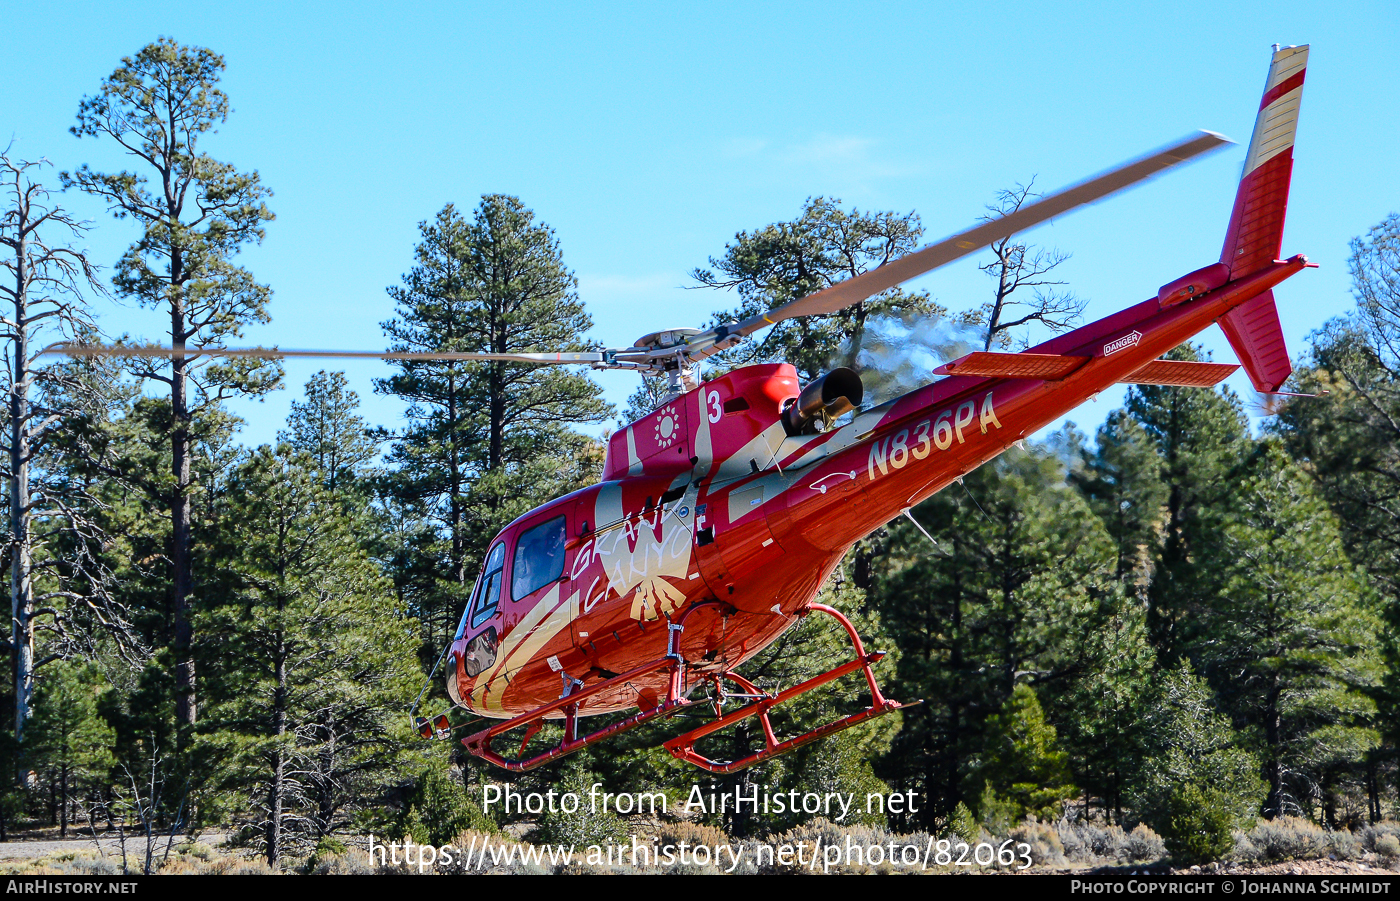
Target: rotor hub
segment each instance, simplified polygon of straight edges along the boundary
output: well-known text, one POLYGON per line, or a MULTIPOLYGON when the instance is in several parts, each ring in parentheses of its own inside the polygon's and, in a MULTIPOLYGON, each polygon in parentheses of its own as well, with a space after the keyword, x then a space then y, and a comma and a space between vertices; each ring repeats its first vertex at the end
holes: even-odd
POLYGON ((673 328, 646 334, 634 342, 634 347, 662 350, 686 345, 690 337, 700 334, 705 330, 693 328, 673 328))

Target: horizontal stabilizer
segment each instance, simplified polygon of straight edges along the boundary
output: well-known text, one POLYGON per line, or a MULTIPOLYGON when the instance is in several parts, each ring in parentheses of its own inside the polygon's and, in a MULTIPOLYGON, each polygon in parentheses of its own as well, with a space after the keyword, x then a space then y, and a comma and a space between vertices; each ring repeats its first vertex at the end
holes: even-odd
POLYGON ((1165 360, 1155 360, 1128 376, 1120 380, 1122 383, 1185 387, 1212 387, 1222 381, 1240 367, 1234 364, 1165 360))
POLYGON ((1259 392, 1274 392, 1285 383, 1292 370, 1272 291, 1266 291, 1232 310, 1217 321, 1249 376, 1254 387, 1259 392))
POLYGON ((1068 356, 1055 354, 974 352, 942 365, 932 371, 936 374, 1047 380, 1051 381, 1063 379, 1086 363, 1089 358, 1080 356, 1068 356))

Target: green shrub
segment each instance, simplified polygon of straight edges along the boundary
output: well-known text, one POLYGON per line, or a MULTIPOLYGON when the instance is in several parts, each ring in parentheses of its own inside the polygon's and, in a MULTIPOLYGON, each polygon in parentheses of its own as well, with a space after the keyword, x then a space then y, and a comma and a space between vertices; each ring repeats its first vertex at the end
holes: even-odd
POLYGON ((1174 789, 1168 798, 1167 815, 1163 823, 1162 838, 1174 862, 1184 864, 1197 864, 1220 859, 1232 850, 1234 843, 1231 827, 1234 817, 1228 800, 1219 793, 1187 783, 1174 789))
POLYGON ((965 803, 959 801, 951 816, 947 828, 949 832, 967 843, 975 843, 980 833, 980 828, 975 817, 965 803))
POLYGON ((331 836, 323 836, 319 841, 314 851, 308 858, 303 869, 304 872, 314 872, 322 868, 329 860, 346 855, 349 847, 343 842, 331 836))
MULTIPOLYGON (((991 835, 1002 835, 1008 832, 1024 814, 1024 808, 1011 799, 997 794, 990 782, 986 782, 978 802, 981 826, 991 835)), ((966 839, 971 843, 973 838, 966 839)))
POLYGON ((577 811, 565 812, 562 805, 540 816, 538 828, 530 839, 537 844, 576 845, 580 846, 616 844, 628 839, 628 831, 620 817, 605 808, 594 810, 589 793, 595 777, 575 759, 566 765, 559 784, 560 794, 573 793, 580 801, 577 811))
POLYGON ((1048 722, 1034 689, 1019 683, 997 713, 988 718, 982 763, 973 774, 973 784, 981 783, 983 788, 978 811, 983 824, 995 834, 1001 834, 1029 816, 1044 820, 1058 819, 1066 801, 1078 794, 1072 780, 1067 753, 1060 748, 1055 727, 1048 722))
POLYGON ((345 854, 348 849, 347 845, 343 842, 331 836, 323 836, 318 843, 315 852, 318 855, 328 856, 345 854))
POLYGON ((191 841, 180 845, 174 849, 177 854, 198 859, 206 862, 216 855, 213 848, 206 844, 194 841, 191 841))
POLYGON ((1281 861, 1297 859, 1314 859, 1325 857, 1331 849, 1328 833, 1318 826, 1302 818, 1290 817, 1281 817, 1271 821, 1261 821, 1248 834, 1249 841, 1254 845, 1262 859, 1270 861, 1281 861))
POLYGON ((1029 820, 1010 832, 1009 838, 1019 843, 1025 843, 1029 848, 1029 854, 1033 864, 1056 866, 1066 864, 1064 848, 1055 828, 1050 825, 1029 820))
POLYGON ((408 807, 400 822, 401 834, 422 843, 441 846, 450 842, 461 832, 470 829, 492 832, 496 831, 496 826, 467 794, 460 782, 439 767, 431 766, 424 771, 409 799, 408 807))

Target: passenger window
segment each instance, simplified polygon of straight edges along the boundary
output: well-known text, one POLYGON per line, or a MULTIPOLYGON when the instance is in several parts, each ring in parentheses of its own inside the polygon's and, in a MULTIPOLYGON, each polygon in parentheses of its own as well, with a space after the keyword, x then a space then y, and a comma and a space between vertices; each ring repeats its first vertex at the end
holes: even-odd
POLYGON ((518 600, 559 579, 563 575, 564 566, 566 531, 566 517, 559 516, 520 534, 513 559, 512 580, 512 599, 518 600))
POLYGON ((476 628, 494 615, 498 607, 502 583, 505 552, 504 543, 496 545, 489 554, 477 583, 472 600, 468 605, 455 639, 461 639, 465 634, 469 613, 471 628, 476 628))

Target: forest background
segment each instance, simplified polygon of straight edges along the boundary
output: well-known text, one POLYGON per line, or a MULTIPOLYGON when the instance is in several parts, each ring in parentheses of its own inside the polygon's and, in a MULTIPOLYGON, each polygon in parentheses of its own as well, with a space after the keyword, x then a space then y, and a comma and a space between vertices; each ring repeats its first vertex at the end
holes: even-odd
MULTIPOLYGON (((617 415, 586 377, 502 367, 404 367, 375 386, 407 411, 394 421, 367 419, 344 374, 314 373, 273 441, 252 448, 240 440, 238 404, 270 394, 286 379, 275 367, 73 365, 33 356, 56 335, 95 335, 109 304, 154 310, 190 345, 237 339, 273 317, 269 290, 242 255, 272 230, 272 199, 257 173, 206 155, 228 115, 218 54, 162 39, 68 101, 76 131, 104 162, 45 169, 10 145, 5 216, 10 284, 31 283, 6 295, 10 536, 5 559, 15 611, 7 707, 15 712, 1 829, 45 817, 65 824, 148 809, 160 822, 231 822, 273 862, 366 828, 437 831, 475 819, 467 789, 493 776, 412 743, 403 712, 460 613, 489 537, 519 512, 595 477, 601 460, 594 431, 617 415), (60 212, 85 197, 119 214, 95 228, 134 243, 108 260, 82 249, 94 224, 60 212), (188 116, 158 135, 140 113, 159 83, 187 85, 188 116)), ((1166 824, 1180 808, 1215 812, 1218 824, 1293 813, 1340 826, 1391 816, 1395 797, 1395 513, 1396 218, 1356 222, 1349 272, 1356 308, 1311 336, 1296 385, 1330 390, 1327 402, 1287 404, 1255 430, 1234 393, 1135 388, 1090 437, 1069 426, 988 466, 914 512, 941 544, 895 524, 858 548, 826 591, 898 660, 887 668, 893 696, 934 699, 895 722, 849 734, 742 778, 773 785, 912 787, 928 800, 921 820, 889 825, 934 830, 973 818, 993 829, 1030 814, 1166 824)), ((515 196, 488 194, 470 209, 439 205, 400 250, 406 275, 391 290, 382 340, 414 348, 479 349, 494 328, 521 349, 588 343, 591 322, 554 233, 515 196), (513 295, 489 247, 536 277, 530 296, 513 295)), ((741 232, 697 266, 692 285, 734 286, 748 306, 804 292, 780 264, 800 256, 824 279, 919 240, 923 224, 914 213, 869 212, 814 197, 785 222, 741 232)), ((937 343, 1026 340, 978 300, 953 309, 918 291, 872 304, 894 347, 937 331, 937 343)), ((693 774, 638 746, 639 756, 597 751, 534 779, 601 780, 613 788, 690 785, 693 774)), ((800 634, 777 646, 759 668, 765 680, 792 679, 838 651, 824 636, 800 634)), ((807 376, 851 349, 838 321, 798 360, 780 331, 755 351, 796 362, 807 376)), ((1019 295, 1047 329, 1072 320, 1084 307, 1065 285, 1019 295)), ((1029 263, 1065 271, 1063 254, 1011 244, 980 263, 996 279, 1029 263)), ((735 835, 785 823, 719 822, 735 835)), ((985 199, 1000 209, 1024 184, 985 199)))

